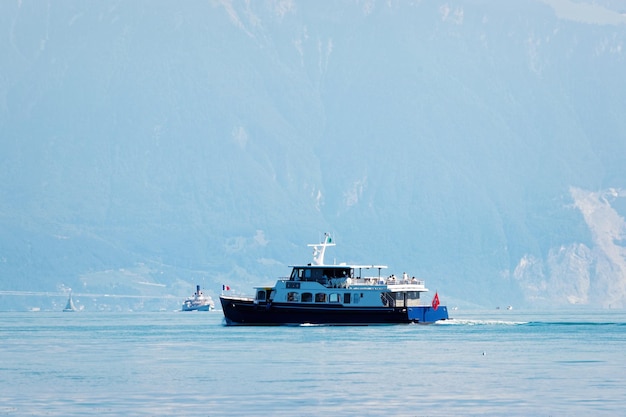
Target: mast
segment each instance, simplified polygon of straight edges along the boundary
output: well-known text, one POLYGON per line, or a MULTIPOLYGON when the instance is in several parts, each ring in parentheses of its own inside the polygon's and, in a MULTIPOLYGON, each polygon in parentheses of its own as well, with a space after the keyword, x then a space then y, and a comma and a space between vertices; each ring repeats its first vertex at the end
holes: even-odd
POLYGON ((312 244, 306 245, 313 248, 313 260, 312 265, 324 265, 324 256, 326 247, 331 246, 335 246, 329 233, 324 233, 324 239, 323 243, 316 244, 312 244))

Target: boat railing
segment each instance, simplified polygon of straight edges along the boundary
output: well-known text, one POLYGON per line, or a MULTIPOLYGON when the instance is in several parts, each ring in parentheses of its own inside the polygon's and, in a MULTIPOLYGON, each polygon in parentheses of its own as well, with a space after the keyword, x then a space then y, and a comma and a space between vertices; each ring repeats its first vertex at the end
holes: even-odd
POLYGON ((353 280, 353 284, 360 285, 384 285, 384 279, 381 283, 381 280, 377 277, 359 277, 354 279, 353 280))
POLYGON ((352 283, 358 285, 414 285, 422 287, 425 285, 425 281, 416 279, 407 280, 390 278, 376 277, 360 277, 353 279, 352 283))
POLYGON ((239 295, 234 296, 232 295, 224 295, 224 294, 219 297, 221 297, 241 301, 249 300, 253 300, 255 298, 251 296, 239 295))

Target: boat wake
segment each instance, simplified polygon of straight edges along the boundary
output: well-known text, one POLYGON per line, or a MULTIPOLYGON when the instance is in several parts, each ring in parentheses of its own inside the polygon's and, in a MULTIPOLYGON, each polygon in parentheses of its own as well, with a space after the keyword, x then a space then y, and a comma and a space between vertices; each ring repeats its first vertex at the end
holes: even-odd
POLYGON ((515 321, 493 320, 480 320, 458 319, 450 319, 436 323, 439 325, 454 325, 475 326, 490 325, 488 326, 499 325, 511 326, 520 325, 524 325, 530 323, 525 321, 515 321))

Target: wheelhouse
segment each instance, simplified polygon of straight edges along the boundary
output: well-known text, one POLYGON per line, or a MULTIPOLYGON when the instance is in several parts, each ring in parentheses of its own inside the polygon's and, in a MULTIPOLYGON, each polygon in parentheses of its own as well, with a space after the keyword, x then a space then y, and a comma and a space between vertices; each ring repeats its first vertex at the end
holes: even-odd
POLYGON ((329 284, 330 280, 352 278, 354 275, 354 268, 347 266, 297 266, 293 268, 289 281, 317 282, 325 286, 329 284))

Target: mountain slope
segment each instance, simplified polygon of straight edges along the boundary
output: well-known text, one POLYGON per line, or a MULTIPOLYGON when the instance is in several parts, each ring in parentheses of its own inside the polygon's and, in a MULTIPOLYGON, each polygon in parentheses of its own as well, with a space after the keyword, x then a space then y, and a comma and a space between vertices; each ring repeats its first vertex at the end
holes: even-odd
MULTIPOLYGON (((215 295, 224 281, 240 291, 287 273, 286 264, 309 260, 305 244, 317 240, 320 232, 332 230, 339 245, 328 260, 387 263, 422 278, 451 300, 488 305, 555 305, 582 304, 623 306, 626 299, 623 239, 626 137, 624 85, 626 23, 617 3, 519 2, 495 5, 477 1, 458 1, 445 4, 369 2, 314 4, 303 2, 240 3, 227 1, 174 3, 136 2, 20 2, 0 4, 0 49, 6 60, 0 80, 0 127, 3 151, 0 155, 0 274, 4 291, 81 289, 85 293, 146 294, 168 296, 183 297, 200 281, 215 295), (611 213, 612 241, 599 238, 598 222, 588 214, 591 200, 611 213)), ((26 300, 4 297, 1 305, 23 306, 26 300)))

